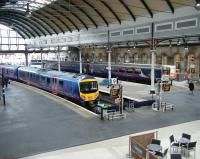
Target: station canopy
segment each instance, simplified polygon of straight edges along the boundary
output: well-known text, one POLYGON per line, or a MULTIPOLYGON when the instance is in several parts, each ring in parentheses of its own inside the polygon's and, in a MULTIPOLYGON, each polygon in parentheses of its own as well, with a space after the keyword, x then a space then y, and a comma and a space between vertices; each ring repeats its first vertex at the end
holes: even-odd
POLYGON ((9 27, 16 31, 24 38, 32 38, 37 37, 74 31, 75 30, 79 31, 82 29, 97 28, 100 26, 108 26, 115 23, 121 24, 123 20, 133 21, 137 21, 137 18, 142 17, 146 17, 153 18, 155 14, 162 12, 169 13, 174 13, 176 9, 182 7, 187 6, 191 6, 193 7, 197 4, 198 0, 0 0, 0 23, 9 27))

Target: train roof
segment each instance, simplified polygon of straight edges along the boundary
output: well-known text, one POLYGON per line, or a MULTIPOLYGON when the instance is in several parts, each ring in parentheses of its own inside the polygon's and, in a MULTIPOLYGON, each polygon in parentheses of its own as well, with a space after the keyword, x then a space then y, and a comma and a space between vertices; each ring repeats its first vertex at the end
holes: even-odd
POLYGON ((0 64, 0 67, 8 68, 12 69, 16 69, 17 68, 21 66, 11 65, 0 64))
POLYGON ((50 77, 54 77, 54 76, 59 78, 62 79, 66 79, 66 78, 70 80, 75 80, 73 79, 80 80, 87 78, 91 78, 96 79, 92 76, 88 75, 80 74, 65 72, 61 72, 53 70, 48 70, 36 68, 30 67, 20 67, 19 70, 30 72, 35 73, 37 73, 41 75, 50 77))
MULTIPOLYGON (((131 63, 118 63, 120 64, 112 62, 111 63, 111 67, 132 67, 136 68, 134 67, 139 68, 151 68, 151 64, 147 64, 131 63)), ((82 63, 84 64, 88 64, 96 66, 100 65, 101 66, 106 66, 109 64, 106 62, 102 62, 100 63, 96 62, 93 64, 85 62, 82 63)), ((60 62, 63 64, 77 64, 80 62, 60 62)), ((155 64, 154 67, 157 69, 159 69, 163 66, 159 64, 155 64)), ((58 64, 55 62, 54 60, 54 64, 58 64)))
POLYGON ((94 77, 86 74, 81 74, 66 72, 61 72, 53 70, 50 70, 42 74, 44 75, 48 75, 52 77, 52 76, 56 76, 62 79, 66 79, 65 78, 72 80, 76 79, 77 80, 81 80, 87 78, 91 78, 95 79, 94 77))
POLYGON ((41 69, 33 67, 32 67, 21 66, 23 67, 19 67, 19 71, 20 70, 33 73, 39 73, 37 72, 41 69))

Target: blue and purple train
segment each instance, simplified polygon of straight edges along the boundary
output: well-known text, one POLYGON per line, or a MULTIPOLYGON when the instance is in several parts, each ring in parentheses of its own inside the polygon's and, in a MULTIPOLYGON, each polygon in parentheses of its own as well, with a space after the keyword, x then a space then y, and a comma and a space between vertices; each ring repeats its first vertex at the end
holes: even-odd
MULTIPOLYGON (((150 84, 151 78, 151 65, 149 64, 112 64, 112 69, 111 73, 113 78, 117 78, 116 77, 121 80, 133 81, 134 82, 141 83, 150 84)), ((107 78, 108 76, 107 63, 84 63, 82 64, 83 72, 91 75, 96 76, 107 78)), ((61 69, 62 71, 71 72, 79 72, 79 62, 61 62, 61 69)), ((155 69, 155 79, 156 81, 161 79, 161 76, 162 70, 161 66, 156 66, 155 69)), ((50 66, 51 69, 57 70, 58 66, 57 63, 52 63, 50 66)))
POLYGON ((97 80, 93 77, 89 75, 83 75, 72 73, 59 72, 54 70, 44 70, 37 68, 24 67, 20 66, 0 65, 0 75, 10 79, 15 80, 29 84, 48 91, 62 96, 72 100, 75 102, 80 104, 88 109, 93 110, 95 109, 97 103, 97 99, 99 95, 99 91, 98 84, 97 80))

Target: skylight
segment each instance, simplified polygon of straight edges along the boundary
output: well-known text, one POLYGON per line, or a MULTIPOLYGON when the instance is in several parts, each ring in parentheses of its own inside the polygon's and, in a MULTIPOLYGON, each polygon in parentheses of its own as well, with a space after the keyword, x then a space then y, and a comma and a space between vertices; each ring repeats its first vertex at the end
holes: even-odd
POLYGON ((28 8, 30 12, 37 10, 57 0, 10 0, 6 3, 7 4, 1 7, 3 8, 14 9, 26 11, 27 9, 27 3, 29 6, 29 8, 28 8))

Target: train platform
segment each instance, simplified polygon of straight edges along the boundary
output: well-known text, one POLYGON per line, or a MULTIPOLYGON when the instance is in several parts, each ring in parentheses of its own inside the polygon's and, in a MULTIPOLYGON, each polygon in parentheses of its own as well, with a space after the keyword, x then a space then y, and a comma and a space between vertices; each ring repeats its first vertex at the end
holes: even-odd
MULTIPOLYGON (((178 139, 179 139, 183 132, 186 132, 192 136, 192 141, 197 141, 197 147, 195 153, 195 158, 194 156, 194 152, 190 153, 189 157, 187 156, 182 155, 182 159, 192 159, 194 158, 199 159, 200 157, 200 124, 200 120, 196 120, 198 121, 194 121, 176 125, 151 130, 133 134, 128 135, 112 139, 94 143, 83 145, 65 149, 55 151, 37 155, 23 158, 24 159, 50 159, 48 158, 55 159, 74 159, 72 158, 79 159, 130 159, 129 154, 129 137, 148 133, 153 132, 157 132, 158 136, 158 139, 161 140, 161 145, 164 149, 169 148, 170 143, 169 140, 169 135, 173 134, 177 140, 178 139)), ((168 153, 166 157, 170 159, 170 153, 168 153)))
MULTIPOLYGON (((142 102, 140 101, 149 100, 147 99, 151 100, 152 98, 152 95, 150 93, 150 85, 143 84, 119 80, 119 83, 122 84, 123 88, 123 96, 126 98, 133 99, 135 101, 142 102)), ((189 90, 187 81, 177 82, 179 81, 173 81, 171 88, 171 91, 169 93, 173 92, 182 91, 187 91, 189 90)), ((96 77, 96 78, 100 84, 100 91, 103 92, 110 94, 110 89, 107 85, 103 85, 102 82, 104 79, 105 78, 96 77)), ((200 86, 197 84, 195 88, 195 89, 199 90, 200 88, 200 86)), ((163 92, 164 94, 169 92, 163 92)), ((153 96, 154 98, 155 96, 155 95, 153 96)), ((156 84, 155 85, 156 87, 156 84)))
POLYGON ((128 151, 128 136, 131 135, 160 128, 163 128, 164 132, 166 135, 166 141, 171 133, 178 136, 183 132, 191 134, 194 139, 199 141, 199 125, 200 115, 199 98, 200 90, 195 88, 193 96, 189 94, 189 90, 181 87, 164 95, 163 99, 172 103, 176 106, 174 111, 158 112, 153 111, 150 107, 141 107, 132 112, 128 112, 125 119, 111 120, 100 120, 99 116, 84 109, 66 100, 39 89, 12 81, 7 90, 6 91, 6 107, 3 107, 0 103, 0 136, 0 158, 12 159, 19 158, 25 158, 29 156, 37 158, 58 158, 62 159, 81 158, 93 158, 97 159, 99 158, 112 159, 125 158, 128 151), (186 123, 186 124, 183 128, 173 127, 186 123), (169 129, 165 129, 165 127, 169 127, 169 129), (111 148, 109 150, 109 144, 111 148))

